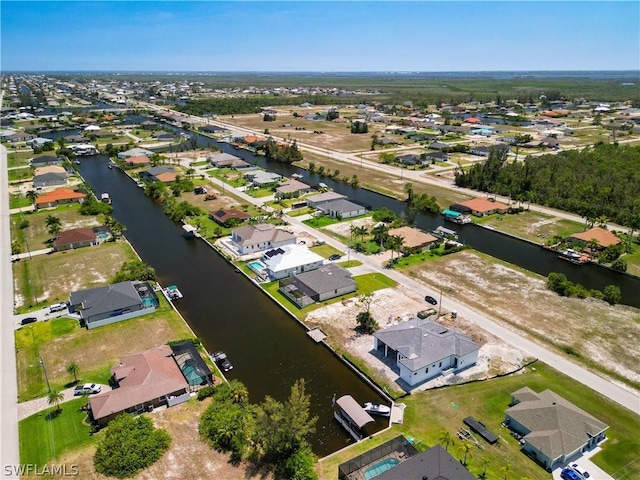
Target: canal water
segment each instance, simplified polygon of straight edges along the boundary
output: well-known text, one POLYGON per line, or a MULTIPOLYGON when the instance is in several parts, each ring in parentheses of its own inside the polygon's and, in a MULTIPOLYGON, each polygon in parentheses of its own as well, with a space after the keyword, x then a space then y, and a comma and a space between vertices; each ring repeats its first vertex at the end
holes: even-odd
MULTIPOLYGON (((443 216, 429 213, 419 212, 415 218, 415 225, 424 230, 433 230, 441 225, 457 231, 462 242, 483 253, 541 275, 546 276, 552 272, 562 273, 571 281, 582 285, 588 289, 603 290, 605 286, 613 284, 620 288, 622 296, 621 303, 640 308, 640 278, 628 275, 592 264, 578 265, 559 259, 557 254, 540 246, 487 229, 474 224, 460 225, 445 222, 443 216)), ((386 207, 399 216, 407 216, 407 205, 400 201, 363 188, 355 188, 348 184, 325 177, 291 165, 268 161, 262 156, 256 156, 245 150, 237 150, 223 142, 217 142, 206 136, 172 127, 175 131, 188 133, 199 147, 209 147, 214 146, 226 152, 240 157, 249 162, 286 176, 296 173, 303 175, 303 182, 313 185, 323 182, 334 190, 347 196, 351 200, 374 209, 386 207)))
MULTIPOLYGON (((143 260, 155 268, 161 285, 177 284, 185 297, 176 302, 176 306, 209 352, 224 350, 235 367, 227 376, 241 380, 247 386, 252 401, 260 402, 267 394, 281 401, 288 397, 292 383, 304 377, 311 402, 312 413, 318 416, 317 429, 312 439, 313 451, 322 457, 348 444, 351 439, 332 417, 332 397, 350 393, 358 402, 385 401, 374 389, 323 345, 317 344, 306 335, 306 330, 271 300, 245 276, 236 272, 223 258, 201 240, 184 240, 181 227, 167 218, 160 207, 150 199, 122 171, 107 168, 108 158, 103 156, 81 158, 80 173, 97 194, 108 192, 112 199, 114 217, 126 226, 125 234, 143 260)), ((379 419, 366 433, 372 433, 385 427, 386 421, 379 419)))

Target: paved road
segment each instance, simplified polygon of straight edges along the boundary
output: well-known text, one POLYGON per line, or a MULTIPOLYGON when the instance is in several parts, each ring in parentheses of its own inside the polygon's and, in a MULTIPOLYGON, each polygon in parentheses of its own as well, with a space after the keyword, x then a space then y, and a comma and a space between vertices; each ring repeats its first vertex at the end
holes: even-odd
POLYGON ((17 466, 19 462, 17 400, 17 378, 15 352, 14 329, 13 323, 7 319, 13 319, 13 278, 10 260, 11 254, 9 200, 8 188, 7 151, 4 146, 0 144, 0 311, 0 354, 0 466, 17 466))
MULTIPOLYGON (((18 416, 18 420, 21 420, 42 411, 52 408, 52 405, 49 404, 46 397, 42 397, 30 401, 19 403, 17 408, 18 416)), ((71 387, 62 391, 63 399, 60 403, 62 407, 64 403, 79 397, 74 396, 74 387, 71 387)), ((101 393, 107 392, 111 390, 111 387, 107 385, 102 385, 101 393)))
MULTIPOLYGON (((441 306, 445 311, 457 311, 459 315, 463 316, 497 337, 519 349, 528 355, 537 358, 578 381, 634 412, 640 414, 640 395, 597 375, 557 354, 520 333, 479 312, 472 309, 458 301, 444 297, 441 306)), ((284 220, 308 232, 313 236, 340 250, 345 252, 349 251, 350 258, 359 260, 372 271, 376 271, 388 276, 404 286, 417 292, 422 296, 429 295, 439 299, 440 293, 435 291, 395 270, 383 268, 375 258, 351 251, 342 243, 318 230, 313 229, 302 223, 301 218, 284 215, 284 220)), ((234 193, 248 203, 263 206, 264 198, 256 199, 234 188, 234 193)), ((209 176, 210 180, 219 185, 223 185, 222 181, 214 177, 209 176)), ((228 189, 233 188, 226 185, 228 189)))

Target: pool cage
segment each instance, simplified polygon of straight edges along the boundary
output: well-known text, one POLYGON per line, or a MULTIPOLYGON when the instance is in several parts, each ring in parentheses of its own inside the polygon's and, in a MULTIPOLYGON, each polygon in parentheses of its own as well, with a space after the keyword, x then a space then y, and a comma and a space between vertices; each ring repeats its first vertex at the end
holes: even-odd
POLYGON ((213 382, 213 376, 211 371, 202 358, 191 341, 187 341, 171 346, 174 358, 190 387, 191 391, 197 390, 202 386, 211 385, 213 382))
POLYGON ((356 457, 345 462, 338 467, 339 480, 368 480, 373 477, 368 472, 370 468, 380 460, 395 459, 400 463, 419 453, 411 441, 401 435, 389 441, 376 447, 356 457))

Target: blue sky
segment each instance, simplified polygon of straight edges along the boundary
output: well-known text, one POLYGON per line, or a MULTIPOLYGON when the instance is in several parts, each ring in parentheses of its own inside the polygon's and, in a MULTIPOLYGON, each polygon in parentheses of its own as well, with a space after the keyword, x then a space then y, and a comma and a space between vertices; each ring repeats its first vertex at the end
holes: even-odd
POLYGON ((180 1, 168 2, 134 1, 112 2, 22 2, 1 0, 1 71, 101 70, 128 71, 468 71, 525 70, 640 70, 640 1, 566 2, 463 2, 459 1, 391 2, 252 2, 180 1))

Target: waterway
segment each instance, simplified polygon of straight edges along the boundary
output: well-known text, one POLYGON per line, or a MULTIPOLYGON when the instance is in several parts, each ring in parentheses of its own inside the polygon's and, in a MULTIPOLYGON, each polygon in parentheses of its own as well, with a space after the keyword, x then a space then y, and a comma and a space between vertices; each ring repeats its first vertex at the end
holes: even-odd
MULTIPOLYGON (((127 227, 125 235, 144 261, 155 268, 162 285, 177 284, 185 297, 176 302, 176 306, 209 352, 224 350, 235 367, 227 377, 240 379, 247 386, 252 401, 260 402, 267 394, 281 401, 288 397, 291 385, 300 377, 306 380, 307 392, 311 394, 312 413, 318 416, 317 430, 312 439, 314 453, 323 456, 350 443, 349 436, 332 418, 332 397, 350 393, 360 403, 372 400, 385 401, 374 389, 323 345, 314 343, 300 325, 243 275, 239 273, 203 241, 183 239, 181 226, 166 218, 161 207, 149 199, 122 171, 107 168, 107 156, 80 158, 80 173, 97 194, 109 192, 114 208, 113 216, 127 227)), ((386 426, 386 421, 379 419, 366 433, 372 433, 386 426)))
MULTIPOLYGON (((419 212, 415 218, 415 225, 424 230, 432 230, 441 225, 457 231, 462 242, 471 246, 478 251, 533 272, 545 276, 552 272, 562 273, 571 281, 582 285, 589 289, 603 290, 605 286, 613 284, 620 288, 622 296, 622 303, 640 308, 640 279, 593 264, 578 265, 559 259, 557 254, 532 243, 508 236, 474 224, 460 225, 445 222, 443 216, 429 213, 419 212)), ((354 188, 349 184, 337 181, 308 171, 292 165, 269 162, 262 156, 256 156, 245 150, 236 150, 227 143, 215 141, 208 137, 192 132, 172 127, 175 131, 187 133, 192 136, 192 141, 185 142, 190 146, 194 141, 200 147, 214 146, 226 152, 240 157, 249 162, 286 176, 296 173, 303 175, 302 181, 315 186, 322 181, 334 190, 345 195, 351 200, 374 209, 385 207, 402 217, 408 215, 406 203, 363 188, 354 188)))

